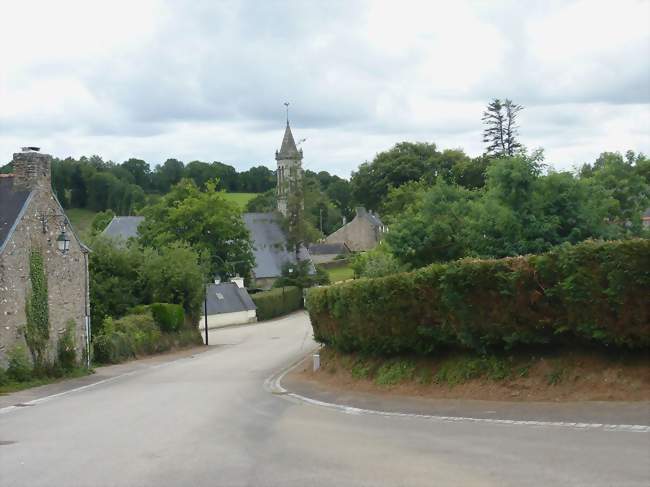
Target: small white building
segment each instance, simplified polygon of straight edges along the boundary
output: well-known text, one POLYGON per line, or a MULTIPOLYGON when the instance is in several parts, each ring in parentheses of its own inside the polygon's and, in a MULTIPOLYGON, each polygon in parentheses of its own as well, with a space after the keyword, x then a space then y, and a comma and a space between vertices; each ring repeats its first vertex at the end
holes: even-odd
MULTIPOLYGON (((257 321, 255 305, 243 284, 243 278, 234 278, 232 282, 228 282, 208 285, 206 291, 207 316, 208 328, 217 328, 230 325, 252 323, 257 321)), ((202 315, 199 325, 200 329, 205 329, 205 317, 202 315)))

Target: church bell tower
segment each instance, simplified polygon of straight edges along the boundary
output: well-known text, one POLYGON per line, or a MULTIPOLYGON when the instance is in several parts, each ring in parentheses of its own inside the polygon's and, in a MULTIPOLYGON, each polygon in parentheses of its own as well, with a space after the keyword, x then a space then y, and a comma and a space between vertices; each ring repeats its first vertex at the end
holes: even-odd
MULTIPOLYGON (((288 202, 289 198, 298 187, 302 179, 302 164, 303 154, 302 149, 298 150, 290 128, 287 110, 287 120, 286 127, 280 150, 276 151, 275 158, 277 162, 277 205, 278 211, 286 217, 288 210, 288 202)), ((288 102, 285 106, 288 106, 288 102)))

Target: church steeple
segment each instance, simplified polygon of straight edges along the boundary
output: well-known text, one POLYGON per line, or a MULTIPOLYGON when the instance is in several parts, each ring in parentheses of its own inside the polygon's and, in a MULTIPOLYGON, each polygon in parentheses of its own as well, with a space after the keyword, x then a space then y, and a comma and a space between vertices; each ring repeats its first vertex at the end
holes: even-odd
POLYGON ((287 119, 286 126, 280 150, 276 152, 275 156, 277 163, 277 203, 278 209, 285 217, 287 214, 287 209, 288 199, 293 190, 296 188, 302 178, 302 170, 301 163, 303 156, 302 150, 298 150, 289 124, 288 111, 288 103, 284 103, 287 108, 287 119))

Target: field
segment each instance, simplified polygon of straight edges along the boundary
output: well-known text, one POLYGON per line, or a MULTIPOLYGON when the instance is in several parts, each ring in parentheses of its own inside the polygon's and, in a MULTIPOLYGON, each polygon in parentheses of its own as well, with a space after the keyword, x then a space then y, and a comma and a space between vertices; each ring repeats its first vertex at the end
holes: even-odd
POLYGON ((257 196, 257 193, 224 193, 224 197, 229 201, 234 203, 243 210, 246 206, 247 202, 257 196))
POLYGON ((68 209, 65 212, 73 228, 81 240, 90 235, 91 224, 96 214, 96 212, 87 209, 74 208, 68 209))
POLYGON ((354 278, 354 273, 351 267, 346 266, 342 267, 326 269, 332 283, 346 280, 354 278))

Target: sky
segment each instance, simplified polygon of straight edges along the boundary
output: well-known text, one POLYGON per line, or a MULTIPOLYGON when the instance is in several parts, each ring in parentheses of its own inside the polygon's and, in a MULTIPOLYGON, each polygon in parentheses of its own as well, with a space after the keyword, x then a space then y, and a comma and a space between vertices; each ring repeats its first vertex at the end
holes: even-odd
POLYGON ((439 148, 462 148, 473 157, 483 152, 481 115, 491 98, 509 98, 526 108, 519 115, 520 141, 531 150, 543 147, 548 165, 563 171, 594 160, 602 151, 650 151, 650 1, 621 0, 553 1, 318 1, 248 1, 158 0, 64 1, 0 0, 0 163, 8 162, 20 146, 33 145, 59 158, 96 154, 116 162, 137 156, 154 166, 167 159, 221 161, 242 170, 261 163, 273 168, 285 126, 285 101, 289 103, 293 136, 302 142, 305 169, 326 170, 346 177, 361 164, 400 141, 435 142, 439 148))

